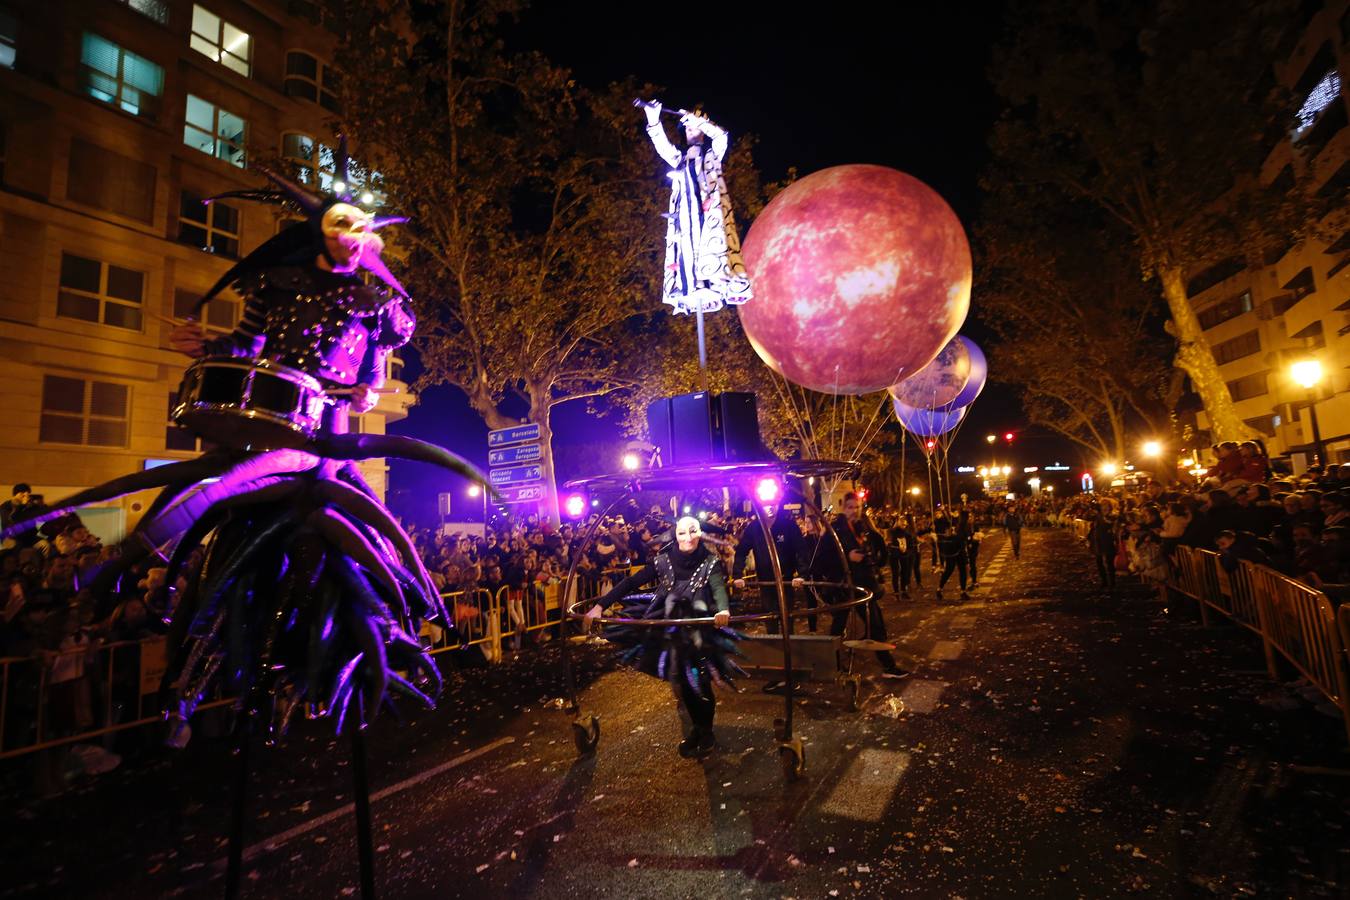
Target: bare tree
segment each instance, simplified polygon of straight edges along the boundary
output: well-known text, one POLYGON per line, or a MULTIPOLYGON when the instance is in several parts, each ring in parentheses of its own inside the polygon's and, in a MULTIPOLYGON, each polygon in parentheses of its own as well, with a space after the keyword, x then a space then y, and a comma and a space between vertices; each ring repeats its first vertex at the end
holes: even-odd
POLYGON ((1091 203, 1120 225, 1133 242, 1143 276, 1155 279, 1170 315, 1166 328, 1176 341, 1175 365, 1185 371, 1202 400, 1215 440, 1240 439, 1253 433, 1240 417, 1186 292, 1187 274, 1249 248, 1287 241, 1309 222, 1305 191, 1261 184, 1257 175, 1274 142, 1286 137, 1294 115, 1270 76, 1279 37, 1297 21, 1287 0, 1148 0, 1127 4, 1087 0, 1027 0, 1014 7, 1008 41, 995 58, 991 79, 1009 105, 991 140, 997 161, 988 181, 1091 203))

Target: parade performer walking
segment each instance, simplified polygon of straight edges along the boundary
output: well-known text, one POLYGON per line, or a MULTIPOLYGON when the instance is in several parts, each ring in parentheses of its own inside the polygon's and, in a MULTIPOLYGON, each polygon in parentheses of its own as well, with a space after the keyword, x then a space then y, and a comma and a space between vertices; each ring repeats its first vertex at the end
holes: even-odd
POLYGON ((663 106, 658 100, 641 103, 647 118, 646 131, 658 154, 670 166, 671 192, 667 218, 666 248, 662 299, 677 313, 714 312, 728 305, 743 304, 753 295, 741 255, 740 242, 722 167, 728 144, 727 133, 696 110, 681 115, 685 145, 682 150, 670 141, 660 121, 663 106))
POLYGON ((704 545, 700 520, 686 515, 675 525, 675 546, 661 550, 646 566, 618 582, 586 615, 593 619, 614 601, 624 601, 624 618, 667 619, 713 618, 713 624, 652 626, 618 625, 606 629, 605 639, 625 649, 620 658, 645 673, 667 681, 692 722, 692 730, 677 748, 684 757, 704 756, 717 747, 713 727, 716 705, 711 682, 715 679, 730 683, 735 676, 745 674, 734 659, 739 634, 730 627, 729 598, 721 559, 704 545), (655 582, 656 594, 630 594, 638 587, 655 582))

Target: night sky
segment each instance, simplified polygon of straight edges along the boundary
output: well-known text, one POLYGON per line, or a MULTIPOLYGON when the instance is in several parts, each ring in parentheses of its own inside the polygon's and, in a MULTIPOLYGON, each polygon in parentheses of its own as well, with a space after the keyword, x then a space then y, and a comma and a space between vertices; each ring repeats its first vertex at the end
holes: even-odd
MULTIPOLYGON (((978 178, 987 160, 986 141, 999 104, 986 78, 990 52, 1003 27, 1002 2, 910 5, 884 19, 865 4, 825 5, 801 15, 782 2, 715 5, 640 4, 628 2, 553 2, 538 2, 507 34, 513 48, 538 50, 557 63, 571 68, 580 83, 598 86, 629 76, 666 87, 662 100, 678 108, 700 103, 731 135, 758 134, 757 161, 766 179, 779 179, 794 165, 801 176, 835 164, 870 163, 898 168, 926 182, 944 196, 970 231, 979 210, 978 178)), ((1037 465, 1067 453, 1062 441, 1028 433, 1010 393, 992 384, 975 404, 953 450, 954 462, 987 462, 985 433, 1016 430, 1012 464, 1037 465)), ((441 442, 481 464, 486 464, 486 428, 457 390, 442 388, 424 392, 419 406, 390 430, 441 442)), ((391 502, 399 510, 425 516, 438 491, 450 490, 462 498, 464 487, 426 469, 406 465, 394 467, 391 502)), ((622 438, 616 427, 587 418, 580 402, 554 410, 555 450, 578 442, 613 441, 616 459, 622 438)), ((972 298, 972 314, 963 330, 988 349, 987 332, 980 326, 978 291, 972 298)), ((640 129, 644 120, 635 109, 632 127, 640 129)), ((991 371, 998 366, 997 350, 990 353, 991 371)), ((561 471, 564 478, 590 473, 561 471)))

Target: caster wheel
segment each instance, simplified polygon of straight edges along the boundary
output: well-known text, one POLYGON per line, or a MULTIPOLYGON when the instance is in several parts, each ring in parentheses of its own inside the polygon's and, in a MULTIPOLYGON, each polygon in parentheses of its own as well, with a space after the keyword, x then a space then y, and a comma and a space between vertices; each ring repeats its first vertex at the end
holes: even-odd
POLYGON ((579 755, 585 755, 593 752, 600 735, 600 723, 598 717, 592 716, 579 718, 572 723, 574 741, 579 755))
POLYGON ((779 748, 780 762, 783 768, 785 778, 789 781, 796 781, 803 775, 806 763, 805 756, 805 749, 799 736, 791 741, 780 744, 779 748))

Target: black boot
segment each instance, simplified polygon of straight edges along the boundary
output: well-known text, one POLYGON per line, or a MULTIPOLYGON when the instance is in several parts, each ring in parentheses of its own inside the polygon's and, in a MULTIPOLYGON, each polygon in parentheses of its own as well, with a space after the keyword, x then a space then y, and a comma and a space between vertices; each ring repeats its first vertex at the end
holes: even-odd
POLYGON ((679 755, 685 758, 692 758, 697 755, 697 750, 702 739, 702 732, 698 727, 694 727, 688 736, 678 746, 679 755))

